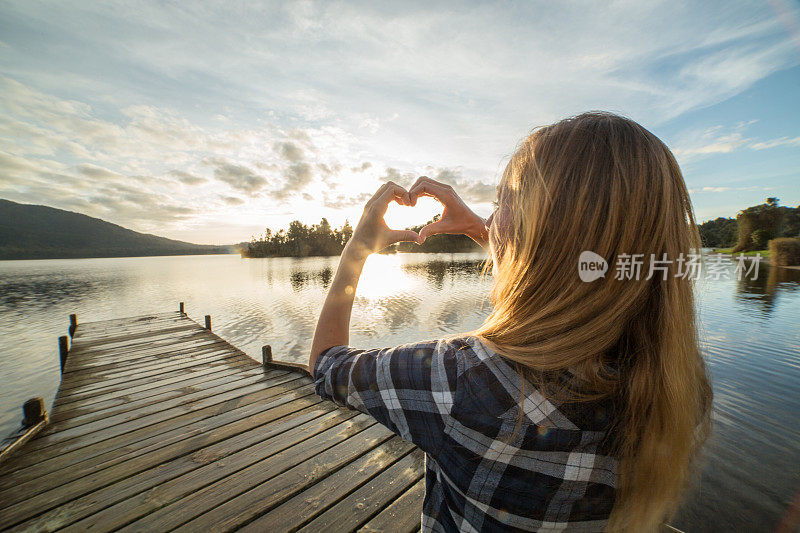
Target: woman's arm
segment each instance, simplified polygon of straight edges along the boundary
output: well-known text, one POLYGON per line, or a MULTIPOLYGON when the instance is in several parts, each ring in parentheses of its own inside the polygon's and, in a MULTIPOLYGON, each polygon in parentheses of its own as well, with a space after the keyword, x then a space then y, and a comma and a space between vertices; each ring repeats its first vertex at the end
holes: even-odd
POLYGON ((320 314, 313 339, 309 361, 309 370, 313 376, 315 362, 320 353, 329 347, 349 344, 349 326, 356 287, 367 256, 359 256, 348 244, 343 251, 340 262, 320 314))
POLYGON ((369 255, 397 242, 406 241, 418 242, 420 237, 416 232, 409 230, 390 230, 383 219, 390 202, 395 201, 401 205, 412 205, 408 192, 394 182, 388 182, 381 187, 366 204, 362 217, 342 253, 339 265, 322 308, 313 339, 309 361, 309 371, 313 374, 316 360, 324 350, 333 346, 349 344, 349 326, 356 288, 364 263, 369 255))

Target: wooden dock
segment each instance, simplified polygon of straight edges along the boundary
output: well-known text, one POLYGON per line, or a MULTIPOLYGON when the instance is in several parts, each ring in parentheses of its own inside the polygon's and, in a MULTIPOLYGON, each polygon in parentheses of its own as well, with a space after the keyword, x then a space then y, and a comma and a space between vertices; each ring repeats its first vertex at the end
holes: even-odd
POLYGON ((185 316, 177 312, 76 325, 64 366, 62 380, 47 424, 0 462, 0 531, 111 531, 232 531, 411 531, 419 529, 424 485, 422 452, 363 414, 346 410, 316 396, 308 370, 271 361, 269 350, 262 365, 211 332, 185 316))

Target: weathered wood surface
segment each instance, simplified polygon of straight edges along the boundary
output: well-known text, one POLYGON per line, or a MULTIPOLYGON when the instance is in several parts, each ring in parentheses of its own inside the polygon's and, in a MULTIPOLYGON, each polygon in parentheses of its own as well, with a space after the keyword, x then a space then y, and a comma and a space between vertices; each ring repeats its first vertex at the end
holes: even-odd
POLYGON ((423 495, 423 455, 418 449, 397 437, 366 415, 339 408, 315 395, 311 378, 299 368, 261 365, 181 312, 77 324, 48 426, 0 465, 0 530, 133 531, 226 531, 240 529, 251 531, 349 531, 412 531, 418 529, 423 495))

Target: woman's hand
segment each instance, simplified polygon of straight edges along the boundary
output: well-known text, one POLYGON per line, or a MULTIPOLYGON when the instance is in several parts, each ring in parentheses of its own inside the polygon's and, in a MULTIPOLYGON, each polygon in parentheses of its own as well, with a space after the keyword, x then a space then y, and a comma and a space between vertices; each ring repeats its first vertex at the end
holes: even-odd
POLYGON ((348 243, 346 253, 353 253, 361 257, 365 257, 371 253, 376 252, 394 243, 405 241, 420 242, 420 235, 410 230, 392 230, 385 223, 384 216, 391 201, 395 201, 401 205, 409 206, 413 205, 408 191, 391 181, 382 185, 365 206, 363 214, 348 243))
POLYGON ((440 219, 422 228, 419 233, 421 243, 429 236, 439 234, 463 234, 468 236, 483 247, 488 247, 488 232, 486 221, 472 211, 456 193, 452 187, 422 175, 408 191, 410 205, 415 205, 417 200, 421 196, 430 196, 439 201, 445 207, 440 219))

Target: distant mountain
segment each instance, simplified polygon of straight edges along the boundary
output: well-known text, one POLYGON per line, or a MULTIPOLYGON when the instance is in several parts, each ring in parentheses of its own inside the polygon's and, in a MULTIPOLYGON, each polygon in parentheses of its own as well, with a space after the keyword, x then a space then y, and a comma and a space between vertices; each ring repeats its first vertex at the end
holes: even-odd
POLYGON ((0 199, 0 259, 39 259, 62 258, 117 257, 170 255, 216 254, 236 252, 233 246, 199 245, 136 232, 106 221, 81 214, 39 205, 22 204, 0 199))

